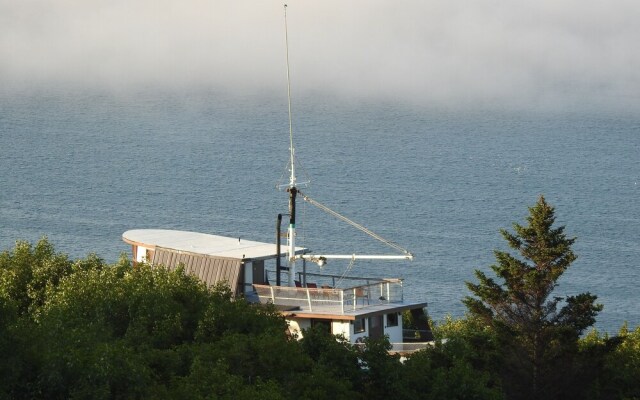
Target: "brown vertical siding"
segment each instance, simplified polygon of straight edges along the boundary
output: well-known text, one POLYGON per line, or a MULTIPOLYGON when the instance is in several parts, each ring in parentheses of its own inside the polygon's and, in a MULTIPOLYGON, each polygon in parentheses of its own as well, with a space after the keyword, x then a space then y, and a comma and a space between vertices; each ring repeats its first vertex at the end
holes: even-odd
POLYGON ((219 282, 226 281, 233 292, 237 292, 237 289, 240 278, 242 265, 242 260, 237 259, 219 258, 207 255, 182 252, 175 250, 157 247, 152 261, 152 265, 162 265, 171 270, 176 269, 180 264, 184 265, 185 272, 194 275, 209 286, 213 286, 219 282))

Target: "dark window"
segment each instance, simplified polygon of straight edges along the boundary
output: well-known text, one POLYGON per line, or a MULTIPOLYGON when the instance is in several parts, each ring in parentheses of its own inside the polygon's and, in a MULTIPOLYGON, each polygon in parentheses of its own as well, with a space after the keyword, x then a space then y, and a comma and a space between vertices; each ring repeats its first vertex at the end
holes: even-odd
POLYGON ((354 333, 361 333, 366 331, 365 319, 363 318, 359 318, 361 319, 356 319, 354 322, 354 333))
POLYGON ((331 320, 313 319, 311 321, 311 326, 313 327, 320 326, 322 330, 328 333, 332 333, 331 328, 331 320))
POLYGON ((390 327, 398 326, 398 313, 390 313, 392 314, 387 314, 387 326, 390 327))

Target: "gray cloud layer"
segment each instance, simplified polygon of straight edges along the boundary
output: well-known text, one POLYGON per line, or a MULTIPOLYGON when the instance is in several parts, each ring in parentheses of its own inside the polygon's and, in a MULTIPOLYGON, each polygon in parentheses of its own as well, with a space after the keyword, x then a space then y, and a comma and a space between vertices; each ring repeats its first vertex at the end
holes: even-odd
MULTIPOLYGON (((288 8, 292 76, 295 90, 326 90, 347 95, 390 97, 420 102, 449 103, 501 102, 527 104, 548 101, 571 102, 585 99, 631 107, 640 101, 640 3, 636 0, 581 1, 573 0, 504 1, 484 0, 461 2, 440 0, 292 1, 288 8)), ((282 88, 284 78, 284 30, 282 2, 237 0, 177 0, 0 0, 0 82, 7 86, 49 82, 122 88, 151 85, 171 88, 194 85, 258 90, 282 88)))

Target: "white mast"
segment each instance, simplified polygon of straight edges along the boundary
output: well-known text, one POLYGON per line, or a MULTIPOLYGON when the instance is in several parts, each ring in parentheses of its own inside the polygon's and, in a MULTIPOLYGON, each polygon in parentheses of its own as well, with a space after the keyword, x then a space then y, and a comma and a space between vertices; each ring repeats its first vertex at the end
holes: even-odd
POLYGON ((295 249, 295 206, 297 190, 296 186, 295 163, 295 150, 293 140, 291 101, 291 94, 290 77, 288 40, 287 17, 286 13, 287 5, 284 4, 285 41, 286 53, 287 84, 288 106, 290 145, 290 179, 287 191, 289 192, 289 209, 290 221, 288 229, 288 286, 294 286, 296 270, 295 249))
POLYGON ((286 14, 287 4, 284 4, 285 37, 286 57, 287 86, 288 106, 288 111, 290 143, 290 179, 289 188, 294 187, 296 182, 295 169, 295 152, 293 140, 292 120, 291 97, 290 73, 289 60, 288 30, 287 27, 287 16, 286 14))
POLYGON ((288 229, 288 286, 293 287, 296 274, 296 265, 295 242, 296 197, 299 192, 304 200, 337 217, 378 240, 403 253, 402 255, 337 255, 333 254, 319 255, 303 255, 296 257, 305 260, 310 260, 316 262, 324 263, 328 259, 350 259, 353 261, 360 259, 399 260, 412 260, 413 256, 409 251, 377 235, 359 224, 356 223, 304 195, 298 190, 295 172, 295 151, 293 139, 291 99, 288 34, 287 21, 287 4, 284 4, 285 43, 286 51, 287 87, 289 125, 290 147, 290 179, 288 185, 284 185, 289 193, 289 211, 290 221, 288 229))

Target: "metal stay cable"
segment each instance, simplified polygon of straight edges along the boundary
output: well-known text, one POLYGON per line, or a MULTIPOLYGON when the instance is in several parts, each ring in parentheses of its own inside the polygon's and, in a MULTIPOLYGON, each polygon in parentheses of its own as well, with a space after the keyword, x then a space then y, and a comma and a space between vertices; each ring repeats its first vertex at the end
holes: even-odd
POLYGON ((344 279, 347 273, 351 271, 354 265, 355 261, 356 260, 352 258, 349 263, 347 267, 339 278, 335 285, 335 287, 340 287, 340 285, 344 279))
POLYGON ((301 195, 304 200, 329 214, 356 228, 361 231, 375 239, 397 250, 402 253, 409 255, 411 254, 409 251, 395 243, 388 240, 384 238, 373 232, 367 228, 353 221, 322 204, 312 199, 308 196, 299 191, 298 190, 298 194, 301 195))

